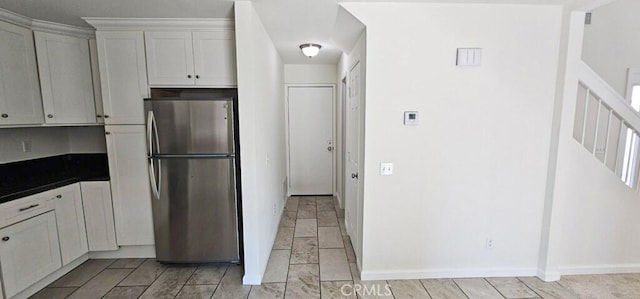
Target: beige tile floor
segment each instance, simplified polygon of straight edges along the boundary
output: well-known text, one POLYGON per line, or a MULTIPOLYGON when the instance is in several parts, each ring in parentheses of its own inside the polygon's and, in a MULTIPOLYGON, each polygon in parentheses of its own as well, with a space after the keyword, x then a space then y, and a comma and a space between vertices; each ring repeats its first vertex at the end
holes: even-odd
POLYGON ((411 298, 556 298, 560 299, 581 298, 640 298, 640 274, 565 276, 558 282, 547 283, 533 277, 443 279, 372 281, 360 281, 355 264, 355 255, 349 238, 344 228, 344 211, 338 208, 331 197, 293 197, 288 200, 264 278, 263 284, 259 286, 245 286, 241 284, 242 266, 223 264, 211 264, 172 266, 164 265, 148 259, 89 260, 35 295, 33 298, 249 298, 411 298), (379 290, 378 294, 363 291, 357 295, 352 291, 360 286, 370 290, 379 290))

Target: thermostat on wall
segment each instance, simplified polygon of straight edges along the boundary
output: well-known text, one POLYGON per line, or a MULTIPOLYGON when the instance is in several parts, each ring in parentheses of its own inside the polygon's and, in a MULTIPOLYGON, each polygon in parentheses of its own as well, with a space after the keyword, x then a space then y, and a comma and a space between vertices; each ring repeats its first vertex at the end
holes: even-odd
POLYGON ((407 126, 415 126, 419 124, 419 113, 416 111, 405 111, 404 114, 404 125, 407 126))

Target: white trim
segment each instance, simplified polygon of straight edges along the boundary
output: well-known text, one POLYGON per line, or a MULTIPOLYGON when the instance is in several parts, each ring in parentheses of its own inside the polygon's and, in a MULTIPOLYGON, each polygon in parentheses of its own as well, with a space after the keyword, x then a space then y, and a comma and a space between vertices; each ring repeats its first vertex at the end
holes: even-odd
MULTIPOLYGON (((12 299, 17 299, 28 298, 44 288, 50 284, 79 266, 83 263, 88 260, 88 256, 89 255, 85 254, 61 268, 50 274, 41 280, 32 285, 14 296, 12 299)), ((0 297, 2 295, 0 292, 0 297)))
POLYGON ((154 245, 144 245, 142 246, 121 246, 118 250, 112 251, 98 251, 89 253, 89 258, 94 259, 108 259, 131 258, 155 258, 156 254, 154 245))
POLYGON ((5 21, 13 24, 16 25, 25 27, 30 28, 32 23, 32 19, 27 17, 10 11, 5 9, 0 8, 0 19, 1 21, 5 21))
POLYGON ((226 31, 230 30, 234 30, 234 20, 229 18, 111 18, 89 17, 83 17, 82 19, 98 30, 105 31, 125 31, 130 30, 141 31, 139 30, 147 31, 158 30, 169 31, 180 30, 182 31, 187 30, 192 31, 205 30, 209 31, 216 30, 226 31))
POLYGON ((251 275, 245 274, 243 277, 243 285, 261 285, 262 280, 262 276, 258 275, 251 275))
POLYGON ((33 20, 32 23, 31 28, 35 31, 58 34, 69 35, 82 38, 87 38, 87 39, 95 37, 95 30, 92 28, 86 28, 58 23, 40 20, 33 20))
POLYGON ((640 264, 603 264, 599 265, 594 265, 575 266, 563 267, 559 267, 559 274, 564 275, 575 275, 598 274, 606 274, 629 273, 636 273, 640 272, 640 264))
POLYGON ((449 278, 502 277, 504 277, 537 276, 537 268, 499 268, 497 269, 446 269, 424 270, 389 271, 379 271, 381 272, 365 271, 361 271, 361 278, 363 281, 372 280, 392 280, 415 279, 449 278))
POLYGON ((561 276, 559 272, 546 272, 539 269, 536 276, 540 279, 546 282, 551 282, 560 280, 561 276))
POLYGON ((90 38, 95 36, 95 30, 91 28, 80 27, 42 20, 33 19, 10 11, 5 9, 0 8, 0 20, 37 31, 67 35, 85 38, 90 38))

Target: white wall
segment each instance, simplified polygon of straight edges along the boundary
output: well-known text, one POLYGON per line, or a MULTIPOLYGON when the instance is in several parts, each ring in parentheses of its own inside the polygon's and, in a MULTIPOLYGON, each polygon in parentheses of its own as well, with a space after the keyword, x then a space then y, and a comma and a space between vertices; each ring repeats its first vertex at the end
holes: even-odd
POLYGON ((585 26, 584 31, 583 51, 582 56, 585 62, 590 66, 614 88, 621 96, 625 96, 628 68, 640 68, 640 39, 637 34, 640 30, 640 23, 638 19, 640 12, 640 1, 634 0, 618 0, 593 10, 592 24, 585 26))
POLYGON ((0 163, 6 163, 66 154, 71 153, 106 153, 106 148, 103 127, 79 127, 75 128, 65 127, 49 127, 47 128, 6 128, 0 129, 0 163), (26 140, 32 141, 32 151, 27 153, 23 152, 22 142, 26 140))
MULTIPOLYGON (((626 185, 572 137, 578 80, 585 81, 588 75, 580 70, 583 26, 582 21, 585 13, 575 13, 568 53, 567 71, 562 110, 562 117, 558 153, 558 163, 554 192, 553 211, 550 223, 549 272, 556 272, 560 274, 576 274, 634 272, 640 271, 640 237, 640 218, 636 217, 640 206, 640 196, 626 185)), ((604 78, 589 81, 601 83, 589 85, 603 99, 611 101, 623 101, 609 85, 604 78)))
POLYGON ((284 69, 282 60, 250 1, 240 1, 235 3, 235 10, 239 105, 240 138, 241 154, 243 211, 245 275, 242 281, 246 284, 260 284, 273 245, 284 203, 283 183, 286 171, 285 151, 284 96, 284 69))
POLYGON ((106 153, 106 140, 104 127, 97 126, 95 127, 71 127, 67 128, 69 141, 69 151, 72 153, 106 153))
POLYGON ((285 84, 335 84, 336 80, 336 65, 318 64, 284 64, 284 78, 285 84))
POLYGON ((366 112, 364 186, 363 278, 376 279, 467 276, 535 275, 537 267, 558 59, 562 7, 539 5, 344 3, 344 7, 367 26, 366 112), (483 49, 483 66, 466 68, 454 66, 457 47, 479 47, 483 49), (420 112, 421 124, 416 127, 403 127, 403 111, 416 110, 420 112), (381 161, 394 163, 394 175, 386 177, 377 175, 381 161), (496 246, 490 250, 484 247, 487 237, 493 238, 496 246))

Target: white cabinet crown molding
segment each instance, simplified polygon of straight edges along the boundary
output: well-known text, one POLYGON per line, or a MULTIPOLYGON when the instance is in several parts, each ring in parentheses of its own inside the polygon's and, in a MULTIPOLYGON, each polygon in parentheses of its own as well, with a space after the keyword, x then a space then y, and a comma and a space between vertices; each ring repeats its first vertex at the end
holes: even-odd
POLYGON ((0 8, 0 19, 1 21, 5 21, 13 24, 16 25, 25 27, 30 28, 33 20, 32 19, 10 11, 5 9, 0 8))
POLYGON ((95 30, 92 28, 88 28, 80 27, 58 23, 40 20, 33 20, 31 28, 36 31, 44 32, 49 33, 60 34, 73 36, 81 38, 87 38, 87 39, 95 37, 95 30))
POLYGON ((111 18, 89 17, 81 18, 98 30, 103 31, 125 31, 129 30, 140 31, 140 30, 147 31, 159 30, 164 31, 182 31, 186 30, 193 31, 197 31, 234 30, 234 23, 233 19, 227 18, 111 18))
POLYGON ((92 28, 88 28, 69 25, 47 21, 34 19, 15 13, 5 9, 0 8, 0 21, 4 21, 16 25, 28 28, 33 30, 50 33, 54 33, 79 37, 84 38, 90 38, 95 36, 95 30, 92 28))

